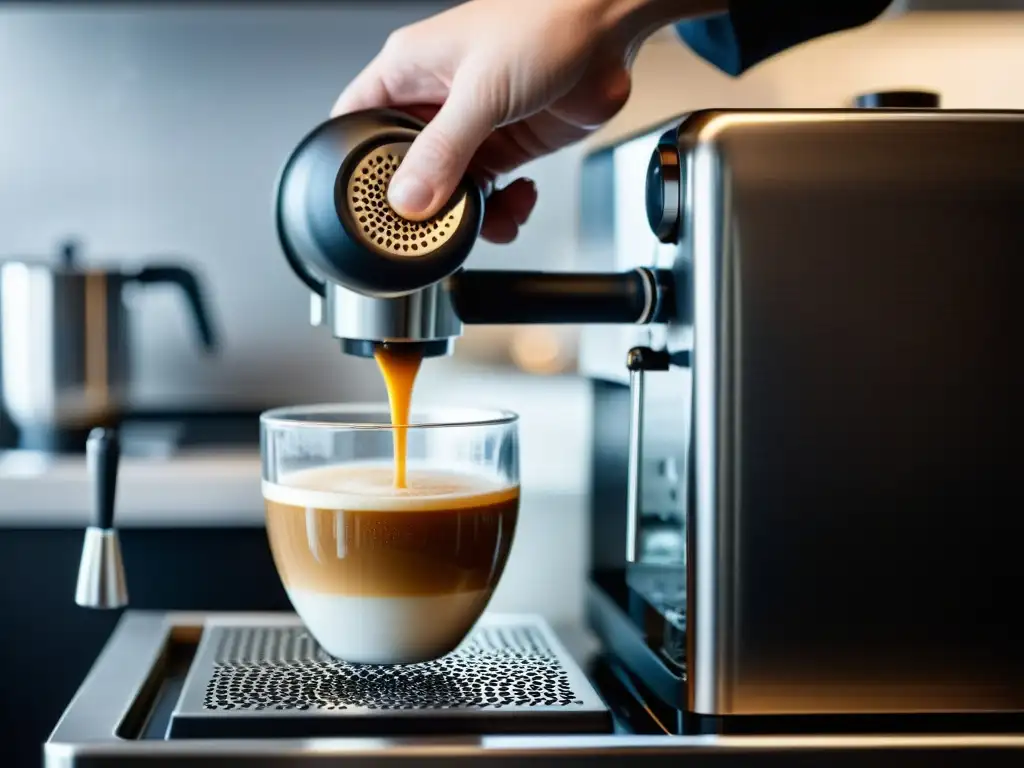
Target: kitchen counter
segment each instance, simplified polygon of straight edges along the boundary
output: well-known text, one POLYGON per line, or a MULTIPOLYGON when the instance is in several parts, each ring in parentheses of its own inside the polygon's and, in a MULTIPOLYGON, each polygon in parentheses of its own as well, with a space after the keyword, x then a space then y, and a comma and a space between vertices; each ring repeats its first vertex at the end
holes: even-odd
MULTIPOLYGON (((116 516, 118 527, 262 527, 263 505, 260 489, 261 466, 256 425, 259 412, 252 412, 253 434, 248 444, 218 445, 208 440, 181 448, 163 444, 158 425, 145 453, 122 456, 118 480, 116 516)), ((490 407, 497 403, 519 414, 520 472, 524 495, 561 496, 582 494, 589 485, 589 388, 578 380, 520 376, 451 364, 447 368, 426 370, 417 384, 417 402, 432 403, 458 402, 466 406, 490 407)), ((30 451, 0 450, 0 527, 85 527, 90 516, 91 492, 84 454, 56 455, 30 451)))
MULTIPOLYGON (((219 449, 184 453, 166 458, 124 457, 121 461, 117 485, 116 518, 118 527, 257 527, 263 525, 263 502, 260 483, 261 465, 258 450, 219 449)), ((47 454, 24 451, 0 451, 0 527, 84 527, 90 520, 92 496, 84 456, 47 454)), ((579 496, 578 482, 566 483, 556 467, 523 459, 523 496, 579 496)))
MULTIPOLYGON (((119 528, 214 527, 263 527, 263 503, 260 490, 261 466, 257 430, 259 409, 250 411, 227 408, 232 432, 240 428, 236 422, 253 425, 243 442, 234 437, 231 444, 217 444, 216 439, 205 435, 183 447, 172 445, 162 432, 174 433, 175 424, 148 423, 136 429, 147 449, 140 455, 122 455, 118 480, 116 517, 119 528)), ((524 497, 533 495, 558 497, 583 495, 589 487, 591 395, 589 383, 575 378, 531 376, 445 358, 420 372, 416 390, 416 406, 457 402, 466 407, 501 407, 519 413, 520 474, 524 497)), ((85 527, 90 517, 91 492, 84 454, 55 455, 36 452, 0 449, 0 527, 85 527)), ((194 426, 198 434, 210 428, 199 420, 194 426)))

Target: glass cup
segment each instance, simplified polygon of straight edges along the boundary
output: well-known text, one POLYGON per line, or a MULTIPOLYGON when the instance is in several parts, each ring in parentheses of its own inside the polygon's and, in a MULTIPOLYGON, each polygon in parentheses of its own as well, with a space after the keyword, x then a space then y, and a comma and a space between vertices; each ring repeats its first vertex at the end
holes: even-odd
POLYGON ((268 537, 275 564, 293 607, 317 642, 332 656, 356 664, 408 664, 436 659, 455 649, 482 614, 503 572, 512 543, 519 507, 517 415, 509 412, 459 408, 414 409, 405 427, 392 427, 387 405, 319 405, 278 408, 261 415, 262 492, 265 500, 268 537), (404 435, 407 460, 406 487, 395 487, 395 447, 404 435))

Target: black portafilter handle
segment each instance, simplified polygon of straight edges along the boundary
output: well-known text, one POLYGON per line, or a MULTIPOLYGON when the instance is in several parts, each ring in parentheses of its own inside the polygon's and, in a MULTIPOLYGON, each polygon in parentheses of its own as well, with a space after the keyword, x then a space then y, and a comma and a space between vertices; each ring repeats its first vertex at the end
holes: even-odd
POLYGON ((466 324, 626 324, 667 322, 676 312, 674 277, 670 270, 639 268, 628 272, 616 273, 556 273, 494 270, 466 270, 456 273, 449 282, 455 314, 466 324))
POLYGON ((120 457, 120 442, 116 430, 107 428, 96 428, 91 431, 87 440, 86 448, 87 466, 93 493, 92 526, 109 531, 114 528, 115 501, 117 480, 120 457))

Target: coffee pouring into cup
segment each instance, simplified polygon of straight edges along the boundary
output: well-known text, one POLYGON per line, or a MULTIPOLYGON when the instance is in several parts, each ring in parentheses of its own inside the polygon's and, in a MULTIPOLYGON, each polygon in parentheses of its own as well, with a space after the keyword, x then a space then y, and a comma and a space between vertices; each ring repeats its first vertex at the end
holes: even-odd
MULTIPOLYGON (((481 615, 504 569, 519 505, 518 452, 514 416, 432 422, 433 414, 410 414, 411 391, 422 359, 450 354, 464 324, 649 324, 675 321, 679 310, 676 287, 681 278, 669 270, 642 267, 623 273, 563 273, 465 270, 463 266, 479 234, 486 201, 479 185, 467 174, 437 216, 417 223, 400 217, 387 202, 387 185, 424 123, 396 110, 371 110, 332 118, 309 133, 286 161, 277 182, 275 219, 281 246, 290 267, 312 292, 312 325, 326 325, 347 354, 376 358, 387 385, 391 416, 371 426, 359 415, 366 407, 312 406, 265 414, 262 420, 263 484, 271 549, 292 604, 325 651, 354 663, 412 663, 434 659, 454 649, 481 615), (388 442, 393 462, 384 462, 379 436, 388 442), (475 461, 458 461, 460 444, 475 461)), ((672 237, 665 225, 680 216, 679 164, 661 146, 653 155, 648 180, 648 215, 659 238, 672 237)), ((632 443, 640 443, 639 411, 634 409, 630 466, 631 498, 639 499, 639 473, 632 443)), ((658 354, 630 356, 631 371, 638 361, 662 361, 658 354)))

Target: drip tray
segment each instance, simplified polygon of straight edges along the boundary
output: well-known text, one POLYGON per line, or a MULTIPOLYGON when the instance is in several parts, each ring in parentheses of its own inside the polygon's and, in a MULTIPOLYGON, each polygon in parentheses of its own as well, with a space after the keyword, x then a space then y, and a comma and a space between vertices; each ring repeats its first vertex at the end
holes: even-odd
POLYGON ((293 738, 354 735, 588 733, 611 732, 610 711, 542 618, 534 616, 485 615, 459 648, 441 659, 423 664, 396 666, 351 665, 324 653, 296 616, 250 624, 230 619, 208 621, 168 728, 167 738, 293 738))

